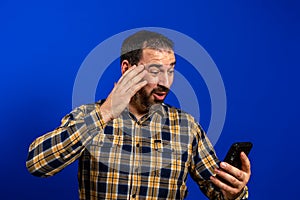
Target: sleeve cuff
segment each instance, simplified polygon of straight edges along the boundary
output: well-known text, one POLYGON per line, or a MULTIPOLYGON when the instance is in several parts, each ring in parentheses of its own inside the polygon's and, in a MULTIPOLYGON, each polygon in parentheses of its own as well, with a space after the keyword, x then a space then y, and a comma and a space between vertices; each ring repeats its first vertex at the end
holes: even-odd
POLYGON ((248 198, 248 188, 246 185, 240 195, 236 198, 234 199, 237 200, 247 200, 248 198))
POLYGON ((89 115, 84 119, 88 129, 91 132, 96 132, 100 131, 104 129, 106 125, 105 121, 104 121, 98 106, 97 104, 95 110, 90 113, 90 115, 89 115))

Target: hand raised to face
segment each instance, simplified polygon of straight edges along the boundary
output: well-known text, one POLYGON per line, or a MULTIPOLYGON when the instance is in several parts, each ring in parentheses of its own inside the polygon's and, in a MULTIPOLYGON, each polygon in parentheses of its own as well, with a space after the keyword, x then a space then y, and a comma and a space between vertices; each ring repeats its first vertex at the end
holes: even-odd
POLYGON ((107 122, 110 120, 114 119, 119 116, 122 111, 127 107, 130 101, 130 100, 136 93, 138 91, 147 84, 147 81, 143 79, 147 72, 145 69, 144 65, 135 66, 135 65, 131 67, 124 73, 116 84, 104 103, 101 105, 100 110, 102 116, 104 121, 107 122))

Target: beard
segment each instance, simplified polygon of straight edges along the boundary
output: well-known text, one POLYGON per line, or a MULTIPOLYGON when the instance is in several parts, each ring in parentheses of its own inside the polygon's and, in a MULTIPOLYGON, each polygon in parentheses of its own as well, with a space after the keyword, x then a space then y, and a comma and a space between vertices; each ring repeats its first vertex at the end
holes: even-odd
POLYGON ((159 85, 159 86, 155 88, 148 94, 147 93, 144 86, 143 88, 142 88, 132 97, 131 102, 136 108, 140 113, 147 113, 154 104, 159 104, 163 103, 164 100, 161 100, 151 99, 152 94, 158 92, 166 92, 167 95, 170 89, 159 85))

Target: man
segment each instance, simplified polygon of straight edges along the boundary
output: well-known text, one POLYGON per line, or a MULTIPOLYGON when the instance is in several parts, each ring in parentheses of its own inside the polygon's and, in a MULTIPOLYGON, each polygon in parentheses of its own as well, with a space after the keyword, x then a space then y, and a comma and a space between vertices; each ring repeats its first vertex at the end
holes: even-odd
POLYGON ((186 181, 189 172, 201 190, 211 199, 248 199, 247 183, 250 177, 250 162, 245 154, 241 153, 242 169, 240 170, 226 163, 220 162, 217 158, 213 148, 201 127, 192 116, 180 110, 165 104, 163 102, 172 84, 174 76, 175 58, 172 41, 160 34, 147 31, 140 31, 127 38, 123 43, 121 53, 121 65, 122 75, 105 101, 100 101, 94 104, 84 105, 74 110, 63 118, 61 125, 56 129, 36 139, 30 147, 26 164, 28 169, 33 175, 44 177, 51 176, 60 171, 75 160, 79 159, 78 175, 80 199, 184 199, 187 193, 186 181))

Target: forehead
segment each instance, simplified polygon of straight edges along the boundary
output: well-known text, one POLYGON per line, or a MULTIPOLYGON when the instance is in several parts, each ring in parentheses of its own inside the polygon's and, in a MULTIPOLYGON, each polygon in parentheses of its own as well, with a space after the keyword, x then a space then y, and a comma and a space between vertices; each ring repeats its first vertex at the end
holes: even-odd
POLYGON ((174 51, 167 49, 155 49, 145 48, 144 50, 143 48, 142 56, 140 60, 140 63, 143 64, 155 63, 165 65, 169 65, 175 62, 175 58, 174 51))

